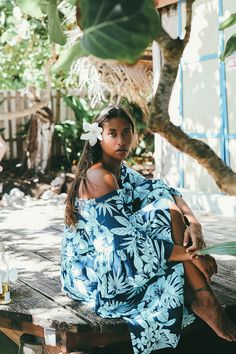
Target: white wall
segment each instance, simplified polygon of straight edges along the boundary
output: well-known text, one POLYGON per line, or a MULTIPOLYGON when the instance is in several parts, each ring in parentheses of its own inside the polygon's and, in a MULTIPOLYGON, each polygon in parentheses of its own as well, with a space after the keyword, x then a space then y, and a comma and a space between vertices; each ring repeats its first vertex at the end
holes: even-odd
MULTIPOLYGON (((219 23, 231 13, 236 13, 236 0, 197 0, 194 5, 192 28, 190 40, 184 52, 179 72, 172 95, 169 110, 171 120, 176 124, 181 126, 185 132, 204 141, 221 157, 231 164, 232 168, 236 170, 236 155, 234 153, 236 146, 236 54, 226 60, 225 64, 221 64, 218 57, 226 40, 232 32, 236 31, 235 27, 223 32, 218 30, 219 23), (221 17, 221 4, 223 12, 221 17)), ((210 175, 193 159, 180 153, 157 135, 155 148, 156 164, 156 176, 163 178, 172 185, 184 187, 193 191, 216 192, 220 192, 210 175)), ((165 27, 169 29, 172 36, 184 35, 185 19, 185 1, 178 7, 178 13, 172 13, 165 23, 165 27)), ((154 50, 154 62, 159 60, 154 50)))

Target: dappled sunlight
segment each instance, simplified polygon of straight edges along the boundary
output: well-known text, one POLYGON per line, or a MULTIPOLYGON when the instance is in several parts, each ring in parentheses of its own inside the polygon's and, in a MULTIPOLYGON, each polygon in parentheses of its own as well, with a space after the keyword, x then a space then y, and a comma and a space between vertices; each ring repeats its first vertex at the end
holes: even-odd
MULTIPOLYGON (((35 232, 41 230, 50 226, 50 224, 54 223, 55 219, 55 213, 50 213, 50 208, 47 207, 44 202, 39 203, 32 203, 28 206, 24 206, 23 208, 18 209, 10 207, 5 209, 5 215, 1 213, 1 224, 2 228, 10 229, 14 226, 14 230, 18 230, 22 229, 26 231, 27 229, 31 232, 35 232)), ((64 205, 57 206, 53 206, 57 211, 57 220, 61 220, 63 222, 64 205)))
POLYGON ((229 133, 236 133, 236 107, 235 92, 236 72, 236 55, 234 55, 227 59, 225 65, 227 81, 226 83, 227 91, 227 99, 228 113, 229 119, 228 117, 229 123, 229 133), (231 64, 234 60, 235 64, 231 66, 231 64))
POLYGON ((37 279, 37 273, 40 272, 44 272, 50 274, 54 273, 55 276, 55 274, 59 275, 59 262, 55 263, 41 257, 36 254, 31 254, 29 251, 28 253, 26 248, 25 253, 16 251, 9 251, 7 255, 8 257, 8 262, 10 267, 15 267, 17 268, 19 272, 19 276, 29 277, 35 280, 37 279))
POLYGON ((236 140, 234 139, 235 140, 230 140, 229 143, 230 159, 231 166, 234 171, 236 171, 236 153, 235 155, 236 147, 236 140))
POLYGON ((173 87, 170 100, 169 107, 169 115, 171 120, 175 125, 179 125, 182 123, 182 119, 179 107, 180 99, 181 86, 180 79, 180 74, 179 71, 173 87))
POLYGON ((183 80, 184 120, 185 131, 196 133, 219 133, 221 125, 219 102, 220 95, 219 86, 219 77, 218 60, 211 60, 213 61, 208 61, 186 65, 183 66, 183 80), (210 80, 205 80, 207 76, 210 80))
POLYGON ((215 53, 216 49, 218 45, 218 30, 217 32, 218 24, 218 5, 216 1, 212 0, 207 2, 207 4, 205 0, 198 0, 194 6, 194 14, 192 22, 192 27, 191 31, 190 40, 186 47, 183 55, 184 61, 193 62, 200 56, 207 53, 215 53), (211 30, 215 28, 215 31, 211 30))
MULTIPOLYGON (((159 165, 157 165, 155 177, 160 178, 164 180, 171 185, 178 185, 179 183, 179 165, 175 163, 178 159, 178 152, 176 151, 170 154, 170 145, 167 140, 162 139, 164 140, 161 140, 161 148, 158 149, 158 151, 162 150, 159 165)), ((157 145, 158 138, 159 137, 155 137, 157 145)))
MULTIPOLYGON (((219 190, 217 186, 213 183, 212 184, 213 180, 212 178, 203 167, 196 162, 196 161, 185 155, 184 158, 184 162, 185 184, 185 188, 188 188, 192 190, 190 191, 197 191, 206 190, 206 189, 210 192, 214 193, 215 192, 219 192, 219 190)), ((220 144, 218 140, 218 139, 209 138, 207 139, 200 139, 202 140, 208 144, 217 154, 220 154, 220 144)))

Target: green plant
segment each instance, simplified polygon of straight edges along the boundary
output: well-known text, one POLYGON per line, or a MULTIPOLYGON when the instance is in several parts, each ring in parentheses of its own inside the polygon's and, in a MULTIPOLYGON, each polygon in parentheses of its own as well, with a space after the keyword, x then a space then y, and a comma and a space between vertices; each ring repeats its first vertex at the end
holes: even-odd
POLYGON ((22 124, 20 124, 20 129, 17 131, 16 136, 21 138, 24 139, 26 138, 29 128, 30 124, 30 118, 26 123, 22 124))
POLYGON ((213 254, 220 254, 225 255, 223 254, 229 255, 236 256, 236 242, 226 242, 220 244, 214 245, 210 247, 205 248, 196 252, 200 255, 213 254))
MULTIPOLYGON (((230 56, 232 53, 236 51, 236 33, 235 33, 227 40, 224 52, 220 55, 220 59, 223 61, 226 57, 230 56)), ((236 24, 236 13, 232 14, 231 14, 226 20, 222 22, 219 28, 221 30, 223 30, 230 27, 235 24, 236 24)))
MULTIPOLYGON (((83 33, 83 35, 78 43, 66 48, 54 67, 54 71, 65 70, 69 68, 74 59, 85 56, 92 55, 105 59, 113 59, 122 61, 126 63, 134 63, 142 54, 145 49, 156 37, 160 28, 160 19, 153 2, 149 0, 141 0, 121 2, 114 0, 105 1, 103 0, 81 0, 79 1, 71 0, 66 1, 72 5, 77 5, 77 21, 83 33), (101 38, 104 44, 101 46, 101 38)), ((59 15, 56 0, 18 0, 17 3, 23 12, 37 18, 48 15, 48 30, 51 41, 55 42, 61 45, 65 43, 65 38, 61 24, 62 20, 59 15)))
POLYGON ((64 100, 68 106, 74 111, 75 121, 70 120, 66 120, 62 122, 56 124, 54 132, 56 138, 62 145, 65 158, 65 169, 70 169, 74 161, 78 161, 82 151, 84 143, 80 138, 81 133, 82 135, 82 129, 83 121, 91 122, 92 118, 97 112, 97 110, 91 109, 88 104, 84 99, 76 97, 70 96, 65 96, 64 100))

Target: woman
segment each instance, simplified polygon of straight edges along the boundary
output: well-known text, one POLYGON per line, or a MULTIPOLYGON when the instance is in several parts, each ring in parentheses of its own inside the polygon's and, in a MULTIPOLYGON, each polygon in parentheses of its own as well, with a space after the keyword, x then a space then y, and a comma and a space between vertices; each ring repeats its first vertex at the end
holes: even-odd
POLYGON ((62 264, 61 275, 63 290, 73 299, 94 303, 96 313, 104 317, 124 317, 129 327, 134 353, 147 353, 164 347, 176 347, 182 328, 194 321, 194 313, 201 317, 219 336, 229 341, 236 340, 236 329, 226 316, 209 285, 210 278, 218 270, 215 261, 211 256, 197 257, 195 250, 202 248, 203 240, 200 226, 190 209, 175 189, 169 187, 160 180, 148 180, 122 163, 129 153, 134 141, 135 131, 133 120, 126 111, 118 107, 108 107, 97 116, 92 125, 86 123, 84 127, 88 132, 80 137, 87 140, 78 167, 75 179, 67 198, 65 219, 66 225, 62 248, 62 264), (185 226, 184 218, 188 218, 189 228, 185 226), (189 300, 190 312, 186 307, 189 300))

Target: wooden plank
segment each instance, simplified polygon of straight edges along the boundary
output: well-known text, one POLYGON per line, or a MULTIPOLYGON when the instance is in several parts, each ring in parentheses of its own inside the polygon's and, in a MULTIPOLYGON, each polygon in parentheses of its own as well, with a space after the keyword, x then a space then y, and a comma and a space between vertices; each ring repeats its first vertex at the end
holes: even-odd
POLYGON ((18 331, 25 333, 31 334, 40 337, 44 338, 44 332, 42 327, 35 325, 31 324, 33 323, 28 322, 20 321, 22 322, 14 321, 14 319, 4 318, 0 316, 0 330, 6 329, 10 329, 18 331))
MULTIPOLYGON (((9 139, 9 132, 8 119, 5 118, 3 122, 3 126, 4 130, 3 133, 3 137, 7 145, 7 149, 5 154, 4 157, 5 159, 9 159, 10 157, 9 139)), ((2 91, 3 95, 4 101, 2 105, 1 104, 3 112, 2 113, 8 112, 8 102, 7 98, 8 92, 6 91, 2 91)))
MULTIPOLYGON (((71 300, 64 295, 60 290, 59 267, 59 251, 60 247, 62 219, 57 214, 58 211, 53 208, 49 213, 49 217, 47 219, 49 208, 44 208, 43 215, 46 219, 43 223, 39 217, 38 221, 42 231, 38 227, 32 226, 28 228, 23 225, 22 228, 12 230, 5 230, 0 233, 9 245, 11 258, 14 256, 21 266, 20 281, 27 288, 35 289, 38 294, 54 302, 54 305, 65 309, 73 316, 77 315, 88 325, 78 326, 74 332, 66 330, 61 332, 61 340, 67 350, 85 350, 89 347, 127 340, 129 336, 126 323, 122 320, 116 319, 104 319, 95 315, 93 311, 86 306, 79 302, 71 300), (58 223, 51 222, 55 216, 58 218, 58 223), (54 259, 51 253, 56 253, 54 259), (50 224, 54 226, 49 227, 50 224), (59 231, 57 227, 59 224, 59 231)), ((232 287, 232 283, 235 282, 235 275, 233 263, 229 266, 224 263, 220 264, 219 275, 213 279, 218 283, 213 285, 222 298, 223 302, 227 304, 235 304, 235 290, 229 291, 232 287), (226 281, 222 282, 222 278, 226 278, 226 281), (218 284, 221 280, 222 284, 218 284)), ((42 210, 43 207, 33 209, 35 213, 42 210)), ((17 218, 15 212, 13 218, 19 220, 20 214, 17 218)))
MULTIPOLYGON (((29 322, 36 326, 39 326, 43 328, 55 328, 58 332, 65 331, 69 331, 76 332, 80 328, 88 327, 87 323, 82 320, 75 314, 74 314, 60 306, 52 300, 43 295, 37 291, 29 287, 24 283, 18 281, 11 290, 11 294, 12 302, 8 305, 1 305, 0 310, 0 317, 19 322, 29 322)), ((37 282, 37 278, 33 281, 37 282)))
MULTIPOLYGON (((25 332, 20 331, 11 329, 4 328, 0 328, 1 333, 2 332, 9 338, 10 338, 18 347, 20 343, 20 339, 21 335, 25 333, 25 332)), ((59 354, 61 353, 61 349, 56 347, 48 346, 44 346, 44 354, 59 354)))
MULTIPOLYGON (((51 261, 51 247, 47 254, 49 258, 43 257, 37 251, 37 255, 33 250, 26 250, 25 239, 23 241, 21 236, 19 240, 19 235, 15 234, 8 230, 4 237, 5 241, 9 248, 8 257, 12 266, 21 267, 19 275, 19 279, 26 285, 36 290, 59 305, 64 307, 88 323, 91 327, 96 329, 99 333, 101 331, 110 333, 112 331, 116 328, 117 333, 123 333, 127 331, 127 324, 122 320, 105 319, 95 314, 93 310, 86 305, 84 305, 80 302, 69 299, 65 294, 61 292, 60 271, 60 259, 56 264, 55 261, 51 261), (20 240, 21 245, 17 244, 20 240)), ((42 240, 38 243, 45 246, 42 240)))
POLYGON ((20 337, 24 332, 16 330, 0 327, 0 331, 3 333, 9 338, 18 346, 19 346, 20 342, 20 337))
POLYGON ((13 250, 13 248, 23 252, 34 252, 34 254, 50 260, 56 264, 60 264, 60 253, 62 234, 57 231, 49 229, 45 229, 41 234, 37 233, 28 235, 20 232, 13 232, 9 230, 0 230, 0 236, 8 248, 13 250))
MULTIPOLYGON (((66 331, 61 332, 57 339, 57 347, 46 346, 48 347, 50 353, 57 353, 57 350, 53 350, 54 348, 59 350, 63 350, 63 352, 70 352, 80 350, 86 350, 89 348, 101 346, 118 342, 130 340, 130 336, 128 330, 123 333, 117 334, 115 331, 110 333, 97 332, 92 329, 88 329, 88 330, 75 333, 66 331)), ((34 335, 43 338, 44 336, 43 328, 39 326, 35 326, 26 322, 20 322, 8 319, 0 318, 0 330, 10 337, 13 340, 17 343, 19 342, 19 338, 16 336, 20 333, 26 333, 34 335)))
POLYGON ((110 333, 94 333, 90 332, 84 333, 66 333, 67 349, 68 352, 80 350, 87 350, 91 348, 104 346, 110 344, 122 342, 126 341, 130 341, 130 335, 128 331, 128 329, 126 332, 122 334, 118 334, 115 332, 108 334, 110 333))
MULTIPOLYGON (((16 157, 21 160, 22 160, 24 155, 23 142, 23 138, 19 136, 16 135, 16 157)), ((25 108, 22 106, 23 101, 21 92, 17 90, 16 95, 15 111, 21 111, 25 108)), ((16 132, 19 132, 22 128, 23 123, 24 125, 24 118, 22 118, 16 120, 16 132)))
MULTIPOLYGON (((10 120, 8 120, 9 139, 9 145, 10 159, 14 158, 13 157, 13 139, 12 141, 13 137, 12 126, 12 121, 10 120)), ((9 90, 7 98, 8 109, 8 112, 11 112, 11 93, 9 90)))
POLYGON ((123 320, 105 319, 95 314, 95 312, 86 305, 78 301, 70 300, 61 290, 60 273, 60 269, 59 265, 30 251, 26 253, 19 250, 13 246, 9 246, 10 250, 9 255, 11 259, 15 258, 15 265, 12 261, 13 266, 21 263, 21 269, 19 277, 22 283, 50 299, 56 304, 62 306, 73 314, 79 316, 84 321, 88 323, 91 328, 95 328, 96 331, 108 332, 109 333, 116 328, 117 333, 123 333, 127 331, 127 325, 123 320))
MULTIPOLYGON (((48 263, 46 259, 51 259, 51 248, 49 248, 49 253, 44 250, 43 259, 35 257, 35 252, 30 255, 27 251, 27 255, 29 262, 28 266, 24 262, 24 255, 20 255, 17 249, 13 252, 18 252, 19 257, 21 264, 24 264, 25 270, 28 269, 29 275, 25 274, 24 280, 29 286, 33 287, 35 283, 34 278, 32 278, 32 271, 36 272, 40 270, 41 274, 35 275, 37 279, 37 290, 49 297, 50 299, 54 299, 55 294, 59 305, 65 306, 68 309, 74 313, 78 313, 81 318, 88 322, 93 326, 99 328, 103 328, 104 332, 109 332, 114 325, 114 320, 104 320, 94 314, 91 310, 89 311, 87 307, 78 302, 71 300, 64 295, 60 290, 59 267, 55 267, 55 258, 58 260, 57 265, 59 265, 59 254, 57 254, 52 263, 48 263), (35 263, 35 269, 31 265, 35 263), (50 272, 46 270, 50 268, 50 272)), ((233 289, 233 283, 236 283, 236 275, 233 269, 227 277, 227 267, 224 262, 220 264, 219 270, 220 278, 216 277, 223 287, 233 289), (226 267, 226 273, 222 273, 221 268, 226 267), (224 282, 221 281, 225 278, 224 282)), ((35 241, 35 246, 42 245, 42 239, 39 238, 44 236, 45 229, 42 235, 38 234, 34 234, 34 238, 29 238, 27 242, 27 237, 22 242, 22 236, 17 234, 13 237, 8 233, 6 235, 11 243, 17 239, 17 247, 21 249, 20 243, 28 242, 31 243, 35 241)), ((120 322, 115 321, 115 325, 117 332, 125 330, 126 327, 121 319, 120 322)), ((232 296, 227 296, 227 292, 224 291, 219 294, 224 294, 225 298, 221 300, 226 303, 232 303, 232 296)), ((46 228, 47 240, 54 237, 49 234, 46 228)), ((42 256, 41 251, 37 251, 37 256, 42 256)))
MULTIPOLYGON (((27 260, 24 259, 24 253, 22 253, 18 250, 11 247, 13 251, 12 256, 14 255, 19 259, 21 264, 24 268, 24 273, 21 277, 21 280, 41 293, 42 293, 52 300, 56 301, 60 305, 71 311, 90 323, 91 327, 95 327, 99 331, 101 328, 103 332, 107 333, 114 331, 117 333, 124 333, 127 329, 127 325, 121 320, 104 319, 95 315, 93 311, 81 303, 70 299, 61 292, 61 287, 59 273, 60 275, 60 269, 55 264, 50 262, 46 259, 41 259, 41 257, 31 252, 27 252, 27 260), (32 272, 37 272, 34 276, 32 272), (34 282, 36 278, 38 282, 34 282)), ((235 283, 236 285, 236 277, 233 264, 231 269, 222 261, 219 268, 219 275, 214 277, 215 281, 221 284, 222 290, 218 287, 216 287, 216 291, 220 297, 222 303, 229 304, 233 304, 233 290, 236 294, 235 283), (231 289, 231 293, 227 293, 226 289, 231 289)))

